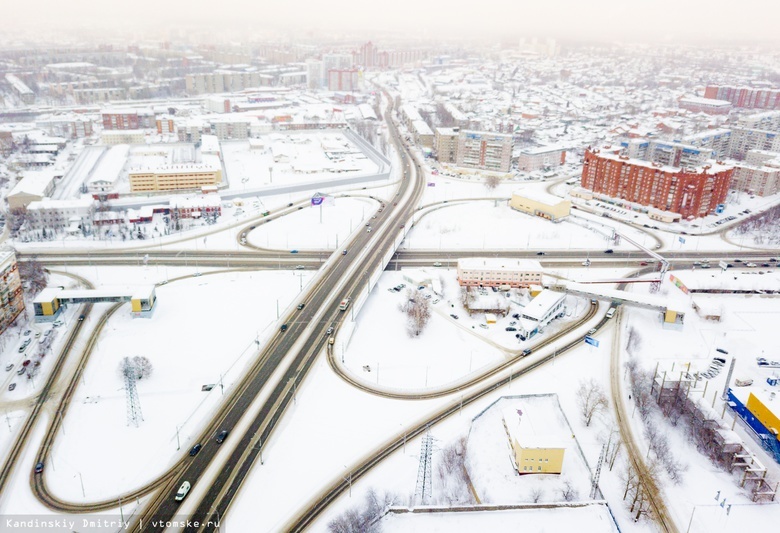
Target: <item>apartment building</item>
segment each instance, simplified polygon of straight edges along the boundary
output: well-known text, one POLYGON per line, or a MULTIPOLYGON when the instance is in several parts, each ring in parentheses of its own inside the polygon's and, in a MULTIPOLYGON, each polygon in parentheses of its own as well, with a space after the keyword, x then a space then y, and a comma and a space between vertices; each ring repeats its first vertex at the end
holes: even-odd
POLYGON ((438 127, 435 131, 435 140, 434 144, 436 152, 437 161, 455 164, 457 159, 459 128, 450 128, 438 127))
POLYGON ((19 274, 18 267, 14 252, 8 249, 0 249, 0 334, 1 336, 24 310, 24 302, 21 278, 19 274))
POLYGON ((720 86, 706 86, 704 97, 708 99, 724 100, 730 102, 733 106, 743 108, 772 109, 780 109, 780 90, 750 87, 720 86))
POLYGON ((150 109, 143 110, 131 109, 107 109, 101 113, 102 123, 104 130, 135 130, 149 128, 156 128, 155 113, 150 109))
POLYGON ((519 170, 528 172, 549 169, 561 166, 565 163, 566 151, 564 148, 556 146, 541 146, 537 147, 522 148, 518 157, 518 166, 519 170))
POLYGON ((458 281, 461 286, 485 286, 498 287, 504 285, 514 288, 542 284, 543 269, 539 261, 523 259, 486 258, 460 258, 457 267, 458 281))
POLYGON ((28 229, 36 232, 51 231, 58 232, 67 231, 71 228, 78 230, 82 228, 88 229, 92 222, 92 213, 94 200, 90 198, 67 200, 54 200, 47 197, 41 200, 32 202, 27 206, 27 219, 28 229))
POLYGON ((596 150, 586 151, 581 182, 582 187, 594 192, 667 211, 678 213, 685 218, 695 218, 705 216, 715 211, 717 205, 725 202, 734 170, 731 166, 713 162, 693 169, 688 169, 635 159, 620 155, 596 150))
POLYGON ((187 94, 194 95, 233 92, 239 92, 251 88, 270 86, 273 85, 274 77, 254 70, 250 71, 228 70, 217 70, 211 73, 189 74, 185 76, 185 86, 187 94))
POLYGON ((357 69, 351 68, 349 69, 331 69, 327 71, 327 87, 329 91, 352 92, 360 91, 361 72, 357 69))
POLYGON ((456 165, 461 167, 500 172, 509 172, 511 165, 511 161, 513 145, 513 135, 465 130, 461 130, 459 133, 456 165))

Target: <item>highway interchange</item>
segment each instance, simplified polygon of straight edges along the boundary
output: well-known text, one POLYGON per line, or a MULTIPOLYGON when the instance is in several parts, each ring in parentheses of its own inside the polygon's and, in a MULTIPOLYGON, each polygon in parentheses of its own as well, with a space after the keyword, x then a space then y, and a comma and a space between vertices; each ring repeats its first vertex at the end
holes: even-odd
MULTIPOLYGON (((554 355, 541 349, 558 339, 549 338, 524 361, 519 353, 501 365, 456 386, 417 395, 390 394, 361 384, 342 370, 327 347, 325 330, 330 327, 337 329, 346 316, 337 309, 342 297, 361 293, 381 270, 440 263, 449 268, 456 257, 489 256, 538 259, 546 267, 580 266, 582 251, 547 251, 542 256, 535 250, 397 250, 416 213, 425 184, 419 164, 400 140, 392 121, 387 121, 402 159, 404 177, 399 183, 396 196, 386 202, 373 223, 372 234, 359 229, 351 240, 330 256, 328 251, 303 251, 296 253, 242 246, 242 251, 231 252, 141 250, 135 251, 77 251, 40 253, 36 258, 50 268, 85 265, 129 265, 190 266, 254 270, 302 267, 319 272, 302 301, 306 305, 280 320, 289 327, 277 333, 268 345, 261 348, 249 373, 228 393, 222 407, 196 440, 205 444, 196 457, 184 456, 148 485, 120 497, 126 501, 150 495, 143 512, 132 519, 134 531, 162 531, 166 522, 175 516, 180 506, 172 497, 184 479, 195 485, 209 468, 218 465, 220 471, 197 504, 189 519, 202 525, 225 516, 249 471, 262 457, 263 444, 268 442, 315 360, 325 351, 331 368, 343 379, 368 393, 411 400, 460 394, 429 419, 395 436, 352 471, 350 483, 426 429, 512 380, 548 362, 554 355), (223 429, 232 430, 224 446, 216 445, 213 437, 223 429)), ((0 474, 0 491, 5 487, 13 470, 23 465, 16 464, 42 409, 53 399, 49 391, 64 378, 60 372, 83 323, 74 323, 59 359, 37 399, 0 474)), ((35 460, 45 462, 94 344, 106 321, 119 306, 115 306, 100 318, 64 391, 57 395, 58 403, 35 460)), ((38 499, 53 510, 72 513, 85 513, 117 508, 117 497, 83 505, 62 501, 49 492, 43 475, 35 476, 30 468, 30 484, 38 499)), ((671 251, 663 254, 674 268, 686 268, 703 259, 732 261, 734 257, 763 263, 773 256, 763 251, 718 252, 704 251, 693 252, 671 251)), ((285 528, 291 531, 304 531, 334 499, 348 488, 344 479, 324 488, 319 498, 302 506, 298 516, 291 517, 285 528)), ((649 273, 654 268, 640 252, 616 251, 609 255, 594 250, 590 257, 593 266, 634 267, 649 273)), ((596 304, 564 333, 574 330, 607 308, 596 304)), ((558 354, 581 343, 581 336, 555 348, 558 354)), ((238 231, 241 236, 263 221, 257 220, 238 231)), ((206 525, 185 531, 213 531, 216 527, 206 525)), ((665 524, 664 529, 675 532, 675 524, 665 524)), ((88 315, 92 306, 86 305, 82 313, 88 315)), ((597 328, 607 323, 603 316, 597 328)))

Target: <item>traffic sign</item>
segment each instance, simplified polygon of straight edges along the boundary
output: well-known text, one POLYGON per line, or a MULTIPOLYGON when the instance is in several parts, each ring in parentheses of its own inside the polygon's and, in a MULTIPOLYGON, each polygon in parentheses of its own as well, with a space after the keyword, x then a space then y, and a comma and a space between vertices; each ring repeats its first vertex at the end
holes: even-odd
POLYGON ((585 339, 585 343, 591 345, 595 347, 599 347, 599 341, 590 336, 585 336, 584 341, 585 339))

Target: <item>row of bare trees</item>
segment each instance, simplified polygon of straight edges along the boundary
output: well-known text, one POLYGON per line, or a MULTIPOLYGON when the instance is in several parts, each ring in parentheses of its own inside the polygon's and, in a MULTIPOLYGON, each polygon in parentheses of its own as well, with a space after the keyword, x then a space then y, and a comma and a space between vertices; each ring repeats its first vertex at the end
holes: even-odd
POLYGON ((398 497, 394 494, 388 492, 380 493, 371 488, 367 492, 363 504, 351 507, 335 518, 328 524, 328 528, 331 533, 377 533, 382 529, 379 524, 379 520, 385 512, 387 508, 398 503, 398 497))
POLYGON ((416 337, 420 335, 426 326, 431 316, 431 312, 429 300, 423 297, 422 292, 409 288, 406 292, 406 300, 400 307, 401 311, 407 315, 407 334, 411 337, 416 337))

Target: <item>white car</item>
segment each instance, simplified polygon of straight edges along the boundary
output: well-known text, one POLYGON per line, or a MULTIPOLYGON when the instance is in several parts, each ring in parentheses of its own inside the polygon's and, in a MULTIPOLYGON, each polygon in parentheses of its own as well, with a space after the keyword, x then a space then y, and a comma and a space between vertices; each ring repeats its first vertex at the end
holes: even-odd
POLYGON ((583 267, 584 266, 590 266, 591 263, 590 260, 586 260, 581 263, 583 267))

